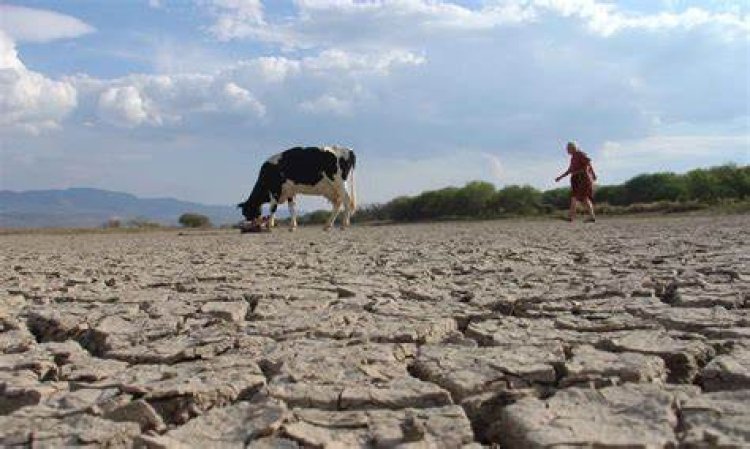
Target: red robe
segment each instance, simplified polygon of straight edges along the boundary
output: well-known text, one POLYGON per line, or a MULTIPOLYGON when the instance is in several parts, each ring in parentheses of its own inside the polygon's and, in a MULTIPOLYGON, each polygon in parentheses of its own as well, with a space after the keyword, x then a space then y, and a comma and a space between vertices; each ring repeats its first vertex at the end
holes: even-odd
POLYGON ((579 201, 585 201, 586 199, 593 200, 593 182, 592 178, 594 174, 589 157, 583 151, 576 151, 571 157, 571 161, 568 171, 571 175, 571 195, 579 201))

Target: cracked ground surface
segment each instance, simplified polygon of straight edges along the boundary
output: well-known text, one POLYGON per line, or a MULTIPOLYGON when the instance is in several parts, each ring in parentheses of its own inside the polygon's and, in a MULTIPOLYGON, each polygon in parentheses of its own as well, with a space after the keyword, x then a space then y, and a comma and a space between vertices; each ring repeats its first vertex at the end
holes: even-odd
POLYGON ((368 227, 325 233, 316 228, 250 235, 222 231, 0 236, 2 289, 0 293, 0 447, 42 447, 361 448, 582 447, 750 447, 750 216, 602 220, 594 225, 512 221, 368 227))

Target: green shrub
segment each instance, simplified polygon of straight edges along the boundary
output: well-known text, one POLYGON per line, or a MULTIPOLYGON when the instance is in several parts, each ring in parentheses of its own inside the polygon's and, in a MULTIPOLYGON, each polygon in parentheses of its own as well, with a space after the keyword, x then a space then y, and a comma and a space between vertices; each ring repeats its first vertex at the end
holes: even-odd
MULTIPOLYGON (((677 174, 668 172, 638 175, 620 185, 596 186, 594 193, 594 202, 599 213, 610 215, 634 213, 660 213, 687 212, 706 208, 709 204, 728 210, 746 210, 750 197, 750 167, 728 164, 717 167, 693 170, 685 174, 677 174)), ((401 196, 383 204, 368 205, 357 210, 356 222, 379 221, 412 222, 422 220, 488 218, 507 216, 531 215, 568 209, 570 202, 570 188, 565 187, 553 189, 542 192, 530 186, 511 185, 498 190, 490 182, 474 181, 462 187, 451 187, 423 192, 415 196, 401 196)), ((309 223, 322 223, 328 218, 328 211, 315 211, 299 221, 309 223)))
POLYGON ((204 228, 212 226, 209 217, 201 214, 193 213, 185 213, 180 216, 178 220, 179 224, 184 227, 191 228, 204 228))
POLYGON ((161 227, 161 224, 153 221, 151 221, 147 218, 143 217, 137 217, 128 220, 125 225, 129 228, 143 229, 152 228, 157 228, 161 227))
POLYGON ((321 224, 326 223, 330 215, 331 211, 323 210, 317 210, 298 217, 298 224, 305 225, 317 224, 321 224))

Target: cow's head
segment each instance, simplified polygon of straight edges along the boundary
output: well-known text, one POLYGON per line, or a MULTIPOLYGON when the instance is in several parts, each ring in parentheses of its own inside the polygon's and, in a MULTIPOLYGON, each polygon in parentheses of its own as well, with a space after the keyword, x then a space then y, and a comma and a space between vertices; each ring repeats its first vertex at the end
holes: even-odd
POLYGON ((257 203, 257 204, 249 199, 247 201, 238 204, 237 207, 242 209, 242 213, 247 221, 256 222, 260 218, 261 214, 261 204, 257 203))

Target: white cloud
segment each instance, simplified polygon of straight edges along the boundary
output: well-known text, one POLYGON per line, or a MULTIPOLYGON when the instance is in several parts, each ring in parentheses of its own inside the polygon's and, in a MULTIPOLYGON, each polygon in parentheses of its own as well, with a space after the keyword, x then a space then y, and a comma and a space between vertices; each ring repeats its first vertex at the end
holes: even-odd
POLYGON ((272 85, 282 83, 292 76, 298 74, 301 68, 301 63, 299 60, 287 58, 282 56, 275 56, 271 57, 262 57, 240 61, 222 70, 219 76, 237 81, 247 85, 261 86, 262 85, 272 85))
POLYGON ((300 105, 300 109, 306 112, 314 114, 325 114, 329 113, 335 115, 343 116, 351 114, 353 106, 350 100, 341 99, 329 94, 325 94, 313 100, 304 101, 300 105))
POLYGON ((96 31, 93 27, 76 18, 52 11, 9 5, 0 4, 0 30, 4 31, 14 42, 47 42, 58 39, 78 37, 96 31))
POLYGON ((703 26, 717 26, 723 31, 732 35, 746 36, 750 29, 750 17, 737 11, 731 12, 713 12, 697 7, 690 7, 680 12, 664 11, 650 14, 642 13, 627 13, 613 3, 604 3, 594 0, 533 0, 533 5, 541 10, 555 13, 565 17, 576 17, 582 20, 592 32, 605 37, 630 29, 653 31, 662 31, 674 29, 681 29, 688 30, 703 26))
POLYGON ((648 137, 641 139, 620 142, 606 141, 600 152, 601 161, 614 169, 642 165, 646 162, 650 164, 667 164, 686 159, 693 160, 714 158, 718 155, 724 155, 727 162, 750 163, 750 135, 661 135, 648 137))
POLYGON ((238 86, 237 84, 231 82, 224 85, 223 92, 224 95, 230 108, 236 111, 249 112, 258 117, 263 117, 266 113, 266 107, 253 96, 249 91, 238 86))
POLYGON ((57 129, 61 127, 61 122, 77 105, 77 92, 74 86, 67 81, 57 81, 49 78, 40 73, 27 69, 18 55, 16 42, 48 42, 52 40, 77 37, 93 32, 94 28, 76 18, 52 11, 0 4, 0 128, 19 130, 32 134, 38 134, 46 130, 57 129))
POLYGON ((337 49, 328 49, 313 57, 305 58, 302 62, 304 69, 319 72, 342 72, 346 74, 359 73, 373 73, 387 75, 392 68, 403 66, 415 66, 425 63, 426 58, 408 51, 396 49, 374 53, 364 54, 359 54, 337 49))
POLYGON ((484 156, 489 164, 490 171, 494 179, 501 181, 503 180, 506 174, 506 170, 500 158, 496 155, 490 153, 482 152, 481 155, 484 156))
POLYGON ((77 105, 77 92, 73 85, 64 81, 57 81, 47 78, 39 73, 28 70, 19 58, 14 42, 0 29, 0 129, 4 128, 20 130, 33 134, 38 134, 46 130, 59 128, 61 120, 65 118, 77 105))
POLYGON ((260 0, 199 0, 199 4, 206 5, 215 21, 208 29, 218 40, 249 39, 277 43, 289 48, 311 48, 332 45, 342 46, 370 41, 370 43, 394 39, 401 42, 405 37, 424 36, 439 30, 469 30, 488 29, 501 25, 522 23, 534 19, 534 11, 522 2, 511 1, 488 5, 478 9, 467 8, 450 2, 426 0, 372 0, 363 2, 355 0, 295 0, 297 15, 291 19, 272 21, 267 18, 260 0))
POLYGON ((264 12, 263 6, 260 0, 200 0, 199 3, 206 5, 209 9, 215 18, 215 22, 208 30, 220 40, 225 41, 240 37, 254 37, 259 38, 263 36, 265 27, 264 12))
POLYGON ((246 89, 233 82, 224 82, 218 77, 208 75, 186 74, 178 75, 136 75, 114 80, 100 80, 80 79, 76 80, 89 95, 98 96, 96 114, 107 123, 122 127, 178 125, 186 117, 193 114, 237 114, 261 119, 266 114, 266 107, 246 89))
POLYGON ((95 97, 96 113, 105 123, 124 127, 177 125, 193 114, 231 114, 259 119, 275 112, 263 99, 264 95, 272 97, 272 107, 281 110, 293 106, 306 113, 341 115, 352 115, 357 102, 370 98, 360 81, 369 77, 386 77, 398 68, 422 64, 426 59, 410 52, 392 51, 364 54, 332 49, 316 55, 296 59, 281 56, 256 58, 238 62, 212 74, 182 73, 155 75, 132 75, 118 79, 96 80, 85 77, 72 78, 85 97, 95 97), (314 98, 301 101, 294 98, 314 98), (334 88, 336 93, 329 93, 330 88, 334 88))
POLYGON ((485 29, 500 25, 525 22, 533 18, 533 12, 521 2, 515 1, 496 2, 496 4, 489 4, 477 9, 461 6, 452 2, 421 0, 380 0, 365 2, 353 0, 298 0, 299 15, 303 21, 311 22, 327 17, 337 20, 345 20, 374 18, 385 21, 407 20, 429 29, 485 29))
POLYGON ((714 27, 729 37, 746 37, 750 29, 750 17, 737 8, 710 9, 691 6, 678 11, 675 4, 669 11, 647 12, 628 11, 614 3, 591 0, 488 0, 480 7, 471 8, 448 1, 434 0, 295 0, 296 15, 273 20, 265 15, 261 0, 212 0, 200 2, 207 6, 215 20, 208 30, 219 40, 249 39, 280 44, 286 48, 357 47, 409 47, 422 44, 432 37, 450 32, 466 33, 544 21, 545 16, 553 15, 580 21, 594 34, 606 37, 628 30, 652 31, 689 30, 701 27, 714 27))
POLYGON ((100 116, 106 121, 115 125, 128 126, 136 126, 145 123, 150 123, 156 125, 162 124, 161 117, 147 104, 138 88, 131 85, 119 87, 112 87, 107 89, 100 95, 98 105, 100 116))
POLYGON ((18 53, 14 42, 0 28, 0 69, 6 69, 21 70, 25 68, 18 56, 18 53))

